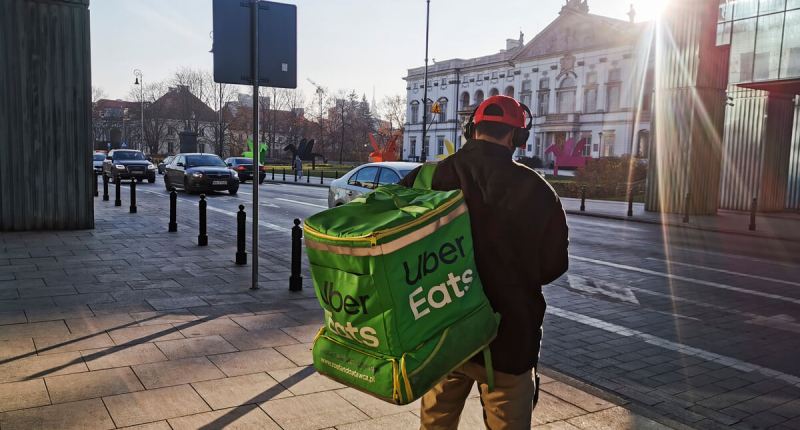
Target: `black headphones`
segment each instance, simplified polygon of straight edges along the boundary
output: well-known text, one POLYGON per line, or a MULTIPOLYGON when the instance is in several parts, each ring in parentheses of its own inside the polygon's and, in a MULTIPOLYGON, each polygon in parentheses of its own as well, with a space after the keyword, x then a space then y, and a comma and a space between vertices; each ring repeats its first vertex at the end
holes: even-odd
MULTIPOLYGON (((528 123, 526 127, 522 128, 514 128, 512 138, 512 142, 515 148, 520 148, 525 146, 529 137, 533 124, 533 117, 529 108, 524 104, 520 103, 520 105, 524 110, 528 117, 528 123)), ((480 103, 471 114, 467 123, 464 127, 463 134, 466 139, 472 139, 474 136, 476 124, 474 122, 474 118, 480 105, 480 103)))

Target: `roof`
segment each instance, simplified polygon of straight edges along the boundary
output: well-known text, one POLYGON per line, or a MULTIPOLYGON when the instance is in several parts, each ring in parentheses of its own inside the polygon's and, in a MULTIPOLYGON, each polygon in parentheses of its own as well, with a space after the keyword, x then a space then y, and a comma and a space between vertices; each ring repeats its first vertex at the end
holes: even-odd
POLYGON ((177 86, 169 89, 169 91, 154 102, 147 109, 157 111, 159 116, 163 118, 179 120, 185 120, 191 118, 193 113, 196 120, 204 122, 213 122, 217 121, 217 115, 215 111, 198 98, 185 86, 177 86))

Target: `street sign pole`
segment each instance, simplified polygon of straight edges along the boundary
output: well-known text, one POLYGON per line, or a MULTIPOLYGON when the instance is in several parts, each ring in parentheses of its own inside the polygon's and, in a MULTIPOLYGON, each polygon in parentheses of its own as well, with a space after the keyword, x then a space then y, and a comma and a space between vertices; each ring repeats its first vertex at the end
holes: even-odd
POLYGON ((253 156, 253 170, 252 185, 253 189, 252 214, 253 223, 252 228, 252 275, 251 290, 258 290, 258 221, 259 217, 258 192, 258 185, 260 174, 260 148, 258 136, 259 130, 259 60, 258 37, 258 0, 251 0, 251 72, 253 87, 252 93, 253 95, 253 156))

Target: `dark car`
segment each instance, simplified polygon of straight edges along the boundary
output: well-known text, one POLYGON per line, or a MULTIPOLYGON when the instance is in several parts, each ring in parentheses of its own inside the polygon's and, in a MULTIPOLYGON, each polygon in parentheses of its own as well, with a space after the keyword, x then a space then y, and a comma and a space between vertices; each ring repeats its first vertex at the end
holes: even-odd
POLYGON ((125 179, 137 180, 137 182, 141 182, 146 178, 150 184, 155 182, 155 176, 156 166, 148 160, 142 152, 137 150, 117 149, 109 152, 103 166, 103 174, 114 182, 125 179))
MULTIPOLYGON (((230 157, 225 160, 225 162, 229 167, 237 172, 240 182, 243 183, 248 180, 252 180, 253 176, 253 161, 251 158, 241 157, 230 157)), ((263 166, 261 166, 261 171, 259 175, 259 183, 263 183, 267 173, 263 170, 263 166)))
POLYGON ((103 165, 106 158, 106 154, 104 153, 95 152, 93 155, 93 160, 92 162, 93 166, 93 170, 95 174, 99 174, 103 172, 103 165))
POLYGON ((170 164, 165 166, 164 182, 167 190, 172 188, 181 189, 189 193, 216 191, 227 191, 234 196, 238 192, 239 180, 237 173, 228 167, 220 157, 214 154, 202 153, 184 153, 175 155, 170 164))
POLYGON ((174 156, 169 156, 165 158, 160 162, 159 162, 157 166, 157 170, 158 174, 163 175, 165 170, 165 166, 169 164, 174 158, 174 156))

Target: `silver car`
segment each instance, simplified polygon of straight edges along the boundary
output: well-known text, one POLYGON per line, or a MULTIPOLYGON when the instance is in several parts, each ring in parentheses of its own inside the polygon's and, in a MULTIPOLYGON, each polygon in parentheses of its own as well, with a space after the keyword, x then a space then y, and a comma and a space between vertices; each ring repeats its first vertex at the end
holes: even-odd
POLYGON ((328 206, 331 208, 348 203, 356 197, 369 192, 382 185, 395 184, 421 164, 420 163, 406 162, 379 162, 365 164, 355 168, 339 178, 331 182, 328 197, 328 206))

